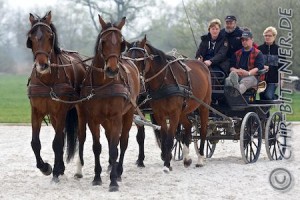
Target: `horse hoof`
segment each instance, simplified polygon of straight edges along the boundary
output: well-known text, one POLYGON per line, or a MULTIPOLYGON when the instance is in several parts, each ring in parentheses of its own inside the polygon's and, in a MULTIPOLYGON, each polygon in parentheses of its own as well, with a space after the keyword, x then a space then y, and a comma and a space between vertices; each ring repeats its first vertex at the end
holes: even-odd
POLYGON ((164 166, 163 171, 165 173, 169 173, 171 171, 168 167, 164 166))
POLYGON ((52 178, 52 182, 57 183, 59 183, 59 178, 56 176, 55 176, 52 178))
POLYGON ((46 163, 45 162, 45 167, 42 169, 40 169, 43 174, 47 176, 49 176, 52 172, 52 168, 50 164, 46 163))
POLYGON ((113 192, 118 191, 119 187, 117 183, 118 182, 113 181, 112 183, 111 181, 109 188, 109 192, 113 192))
POLYGON ((120 178, 119 176, 117 179, 118 182, 121 182, 122 180, 121 176, 120 178))
POLYGON ((205 165, 201 164, 196 164, 196 167, 203 167, 205 165))
POLYGON ((74 178, 78 179, 83 178, 83 175, 81 174, 76 173, 74 176, 74 178))
POLYGON ((102 185, 102 182, 101 178, 99 179, 94 179, 92 183, 93 186, 98 186, 102 185))
POLYGON ((110 186, 109 188, 109 192, 115 192, 119 190, 119 186, 110 186))
POLYGON ((191 165, 192 161, 192 159, 184 159, 184 165, 185 167, 189 167, 191 165))
POLYGON ((144 161, 141 161, 137 160, 136 163, 137 167, 142 168, 146 167, 145 166, 143 162, 144 161))

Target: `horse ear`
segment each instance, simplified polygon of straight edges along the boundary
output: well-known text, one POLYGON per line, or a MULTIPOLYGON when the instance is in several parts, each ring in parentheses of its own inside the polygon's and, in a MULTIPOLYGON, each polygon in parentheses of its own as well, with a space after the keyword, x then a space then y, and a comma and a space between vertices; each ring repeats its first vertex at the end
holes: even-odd
POLYGON ((29 20, 31 24, 32 26, 35 20, 36 22, 36 19, 34 15, 30 13, 29 16, 29 20))
POLYGON ((48 11, 46 15, 45 15, 43 19, 45 19, 45 23, 49 24, 50 25, 51 24, 51 20, 52 16, 51 15, 51 11, 48 11))
POLYGON ((99 22, 103 30, 106 26, 106 23, 105 22, 99 14, 98 13, 99 21, 99 22))
POLYGON ((121 30, 125 23, 126 17, 123 17, 122 19, 117 26, 117 28, 121 30))
POLYGON ((141 42, 142 47, 144 48, 146 44, 147 39, 146 36, 146 34, 141 42))
POLYGON ((132 47, 130 43, 125 40, 124 41, 124 42, 127 48, 130 49, 132 47))

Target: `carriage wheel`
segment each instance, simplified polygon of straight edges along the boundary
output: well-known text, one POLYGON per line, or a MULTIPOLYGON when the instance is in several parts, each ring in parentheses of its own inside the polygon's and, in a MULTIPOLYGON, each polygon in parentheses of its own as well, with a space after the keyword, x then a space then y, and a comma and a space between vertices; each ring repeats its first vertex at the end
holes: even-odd
POLYGON ((260 120, 257 114, 253 112, 250 112, 246 114, 246 115, 243 119, 240 132, 240 148, 242 156, 243 159, 245 163, 252 163, 256 162, 259 156, 261 148, 262 136, 262 128, 260 120))
POLYGON ((184 129, 183 131, 183 126, 181 125, 179 125, 176 132, 175 138, 175 142, 172 148, 173 155, 172 156, 175 161, 181 161, 183 159, 182 144, 182 136, 184 133, 183 134, 184 129))
POLYGON ((286 137, 280 137, 280 124, 283 123, 282 120, 282 113, 280 112, 274 112, 268 119, 267 124, 266 122, 265 137, 265 145, 267 154, 269 159, 272 160, 281 160, 286 150, 286 148, 281 148, 286 145, 286 137))
MULTIPOLYGON (((215 143, 211 143, 210 140, 206 140, 205 147, 204 152, 205 150, 205 157, 207 158, 211 158, 214 153, 216 146, 216 144, 215 143)), ((201 139, 196 139, 198 140, 194 140, 194 147, 196 152, 199 152, 201 139)))
MULTIPOLYGON (((194 148, 196 152, 199 152, 201 139, 197 139, 200 138, 200 128, 197 121, 194 124, 193 122, 192 132, 192 136, 195 136, 196 139, 192 140, 194 141, 194 148)), ((214 153, 216 147, 216 143, 211 143, 210 140, 206 140, 205 149, 204 148, 205 153, 205 157, 207 158, 211 158, 214 153)))

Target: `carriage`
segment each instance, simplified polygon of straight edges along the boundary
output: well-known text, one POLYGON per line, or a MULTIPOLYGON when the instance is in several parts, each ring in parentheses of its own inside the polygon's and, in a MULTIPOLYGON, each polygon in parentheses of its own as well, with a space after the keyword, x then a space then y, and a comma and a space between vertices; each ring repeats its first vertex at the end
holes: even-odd
MULTIPOLYGON (((136 104, 136 100, 140 90, 140 86, 148 82, 148 89, 144 103, 149 99, 147 95, 151 95, 151 110, 147 106, 141 111, 150 113, 154 129, 161 128, 155 134, 162 151, 161 157, 164 162, 164 171, 168 172, 172 170, 170 163, 173 151, 173 158, 182 158, 185 166, 189 166, 192 161, 189 155, 189 144, 193 141, 198 157, 197 166, 204 166, 204 145, 206 140, 206 157, 211 157, 219 140, 240 140, 242 156, 245 163, 251 163, 257 160, 260 152, 263 134, 269 159, 281 159, 285 151, 280 145, 277 137, 282 134, 280 128, 284 119, 280 112, 276 112, 269 117, 269 111, 272 106, 281 103, 280 101, 264 101, 256 100, 256 92, 252 90, 245 95, 241 95, 238 91, 231 87, 225 87, 221 84, 211 86, 211 82, 218 82, 226 76, 219 72, 210 72, 203 62, 195 60, 170 56, 148 44, 146 37, 140 42, 135 42, 132 48, 124 39, 121 30, 125 22, 125 17, 117 24, 106 23, 99 15, 99 22, 102 28, 95 45, 95 55, 92 60, 92 64, 88 68, 77 52, 63 51, 58 47, 56 30, 51 21, 51 12, 48 12, 43 18, 30 14, 31 29, 28 33, 27 47, 31 49, 34 57, 34 66, 28 84, 28 95, 30 99, 32 112, 32 140, 31 145, 36 157, 37 167, 45 175, 53 174, 53 181, 58 182, 60 176, 64 174, 65 169, 63 157, 65 137, 67 134, 68 152, 67 162, 73 157, 76 149, 76 138, 79 142, 79 160, 75 177, 82 178, 82 168, 84 164, 83 152, 86 135, 86 123, 88 125, 93 137, 93 148, 95 163, 93 185, 102 185, 101 175, 102 169, 100 162, 101 145, 99 141, 100 133, 100 124, 104 127, 109 146, 110 179, 110 191, 118 191, 118 182, 123 172, 123 161, 128 142, 129 131, 133 121, 134 111, 140 111, 136 104), (53 143, 53 148, 55 155, 53 171, 50 163, 44 162, 40 154, 41 146, 39 135, 42 121, 46 114, 50 116, 52 125, 55 130, 55 137, 53 143), (126 58, 122 53, 125 49, 125 45, 129 45, 126 58), (117 151, 120 143, 120 157, 117 151), (211 80, 211 73, 216 80, 211 80)), ((137 136, 140 147, 138 165, 143 167, 143 136, 137 136)), ((144 119, 140 120, 136 118, 134 122, 149 125, 144 119)))
MULTIPOLYGON (((271 114, 271 109, 275 106, 281 104, 282 100, 261 100, 257 98, 258 93, 264 90, 264 84, 260 84, 255 88, 248 89, 242 96, 238 90, 231 86, 224 86, 223 83, 226 76, 222 71, 211 71, 212 83, 212 100, 210 112, 206 139, 205 154, 206 158, 211 158, 213 155, 217 145, 220 140, 227 140, 240 141, 240 149, 243 161, 246 163, 255 163, 259 157, 263 140, 264 139, 265 146, 268 157, 271 160, 281 160, 285 152, 286 139, 279 140, 280 135, 285 133, 280 129, 285 126, 282 112, 276 111, 271 114)), ((189 118, 193 125, 192 132, 192 140, 195 150, 198 151, 200 143, 200 135, 199 118, 197 113, 192 113, 189 118)), ((176 140, 173 149, 173 155, 175 160, 181 160, 182 156, 181 137, 184 131, 184 130, 180 125, 176 135, 176 140)), ((258 76, 262 75, 266 72, 262 70, 258 72, 258 76)))

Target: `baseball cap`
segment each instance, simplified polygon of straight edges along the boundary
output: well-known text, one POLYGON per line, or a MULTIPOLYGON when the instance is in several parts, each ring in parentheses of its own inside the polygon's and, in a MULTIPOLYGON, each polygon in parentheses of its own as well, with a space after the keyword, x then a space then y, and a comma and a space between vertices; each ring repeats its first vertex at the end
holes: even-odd
POLYGON ((226 15, 225 21, 236 21, 236 17, 232 15, 228 15, 227 17, 226 15))
POLYGON ((243 31, 241 38, 253 38, 253 36, 251 32, 249 31, 243 31))

